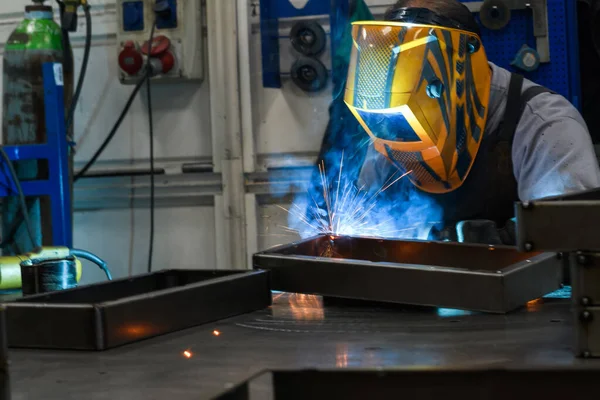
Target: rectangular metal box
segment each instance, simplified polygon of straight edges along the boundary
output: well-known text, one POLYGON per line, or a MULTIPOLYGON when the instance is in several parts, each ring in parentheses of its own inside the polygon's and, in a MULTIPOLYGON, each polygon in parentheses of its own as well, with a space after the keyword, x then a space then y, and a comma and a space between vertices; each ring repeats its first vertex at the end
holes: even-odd
POLYGON ((267 271, 224 271, 166 270, 146 275, 87 286, 70 290, 26 297, 13 302, 5 303, 6 309, 8 341, 10 347, 92 350, 102 350, 218 320, 268 307, 272 303, 267 271))
POLYGON ((519 253, 516 248, 451 243, 390 240, 363 238, 320 236, 310 239, 276 248, 254 255, 254 268, 271 270, 271 286, 273 290, 375 301, 464 309, 497 313, 506 313, 559 288, 561 283, 561 263, 554 254, 530 253, 519 253))

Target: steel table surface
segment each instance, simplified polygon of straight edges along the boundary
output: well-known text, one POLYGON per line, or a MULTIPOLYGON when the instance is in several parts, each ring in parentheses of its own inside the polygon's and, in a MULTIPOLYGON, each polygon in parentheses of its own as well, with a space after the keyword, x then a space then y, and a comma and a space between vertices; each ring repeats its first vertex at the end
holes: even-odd
POLYGON ((464 367, 535 366, 571 368, 600 367, 600 360, 583 360, 574 358, 571 352, 572 328, 569 300, 563 299, 544 300, 507 315, 474 314, 427 308, 408 308, 354 305, 330 305, 318 296, 274 294, 275 304, 268 309, 102 352, 45 351, 41 350, 10 350, 10 370, 13 399, 209 399, 233 383, 237 383, 264 369, 318 367, 396 367, 429 366, 464 367), (189 359, 182 353, 187 350, 192 353, 189 359))

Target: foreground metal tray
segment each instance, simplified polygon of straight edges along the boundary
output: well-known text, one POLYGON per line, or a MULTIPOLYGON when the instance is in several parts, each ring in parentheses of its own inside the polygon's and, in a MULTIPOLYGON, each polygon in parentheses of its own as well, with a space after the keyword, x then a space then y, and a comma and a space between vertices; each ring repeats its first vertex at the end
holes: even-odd
POLYGON ((6 311, 5 307, 0 305, 0 400, 10 400, 11 396, 10 386, 9 371, 8 349, 6 331, 6 311))
POLYGON ((375 301, 454 308, 499 313, 506 313, 559 288, 561 283, 562 269, 561 263, 554 254, 530 253, 519 253, 516 248, 434 242, 387 240, 366 238, 320 236, 307 240, 279 247, 254 255, 254 268, 271 270, 271 286, 272 290, 375 301))
POLYGON ((451 397, 467 400, 503 400, 511 398, 536 399, 562 399, 587 398, 600 389, 600 382, 597 378, 600 370, 554 369, 535 368, 529 369, 499 369, 495 370, 473 369, 436 369, 384 370, 379 368, 371 370, 286 370, 266 372, 250 379, 243 383, 214 398, 214 400, 260 400, 267 399, 290 400, 302 399, 321 400, 339 399, 356 400, 368 399, 372 400, 403 399, 436 400, 451 397))
POLYGON ((10 347, 92 350, 102 350, 268 307, 272 303, 267 271, 222 271, 166 270, 147 275, 77 288, 70 290, 26 297, 6 304, 8 342, 10 347))

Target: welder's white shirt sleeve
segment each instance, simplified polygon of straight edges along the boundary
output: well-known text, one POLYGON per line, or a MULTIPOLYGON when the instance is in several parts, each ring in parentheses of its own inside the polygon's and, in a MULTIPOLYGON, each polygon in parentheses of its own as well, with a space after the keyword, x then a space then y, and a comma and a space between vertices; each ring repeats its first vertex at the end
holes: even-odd
POLYGON ((393 165, 387 158, 375 150, 374 146, 370 144, 364 162, 361 168, 358 180, 358 187, 367 191, 371 188, 376 187, 378 188, 382 186, 388 178, 395 167, 393 165))
POLYGON ((600 170, 592 141, 582 117, 576 109, 562 96, 548 93, 537 96, 528 103, 515 133, 512 151, 514 173, 518 184, 519 199, 526 201, 600 187, 600 170))

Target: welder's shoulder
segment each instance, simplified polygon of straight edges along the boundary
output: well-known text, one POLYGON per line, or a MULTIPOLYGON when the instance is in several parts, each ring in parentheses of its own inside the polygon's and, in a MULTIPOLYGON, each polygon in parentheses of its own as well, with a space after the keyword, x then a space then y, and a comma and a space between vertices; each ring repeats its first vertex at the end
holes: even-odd
POLYGON ((519 196, 523 200, 600 187, 600 170, 591 138, 583 118, 574 106, 566 99, 558 94, 542 93, 527 103, 515 133, 512 153, 514 173, 519 185, 519 196))
POLYGON ((537 95, 527 102, 520 122, 530 122, 544 125, 553 122, 565 122, 574 124, 574 126, 579 126, 587 133, 587 127, 580 113, 566 98, 559 94, 549 92, 545 92, 537 95))
POLYGON ((539 151, 545 149, 554 151, 576 151, 585 148, 589 153, 593 148, 591 138, 585 122, 576 108, 565 98, 558 94, 548 92, 537 95, 526 104, 515 134, 513 151, 523 151, 537 147, 539 151))

